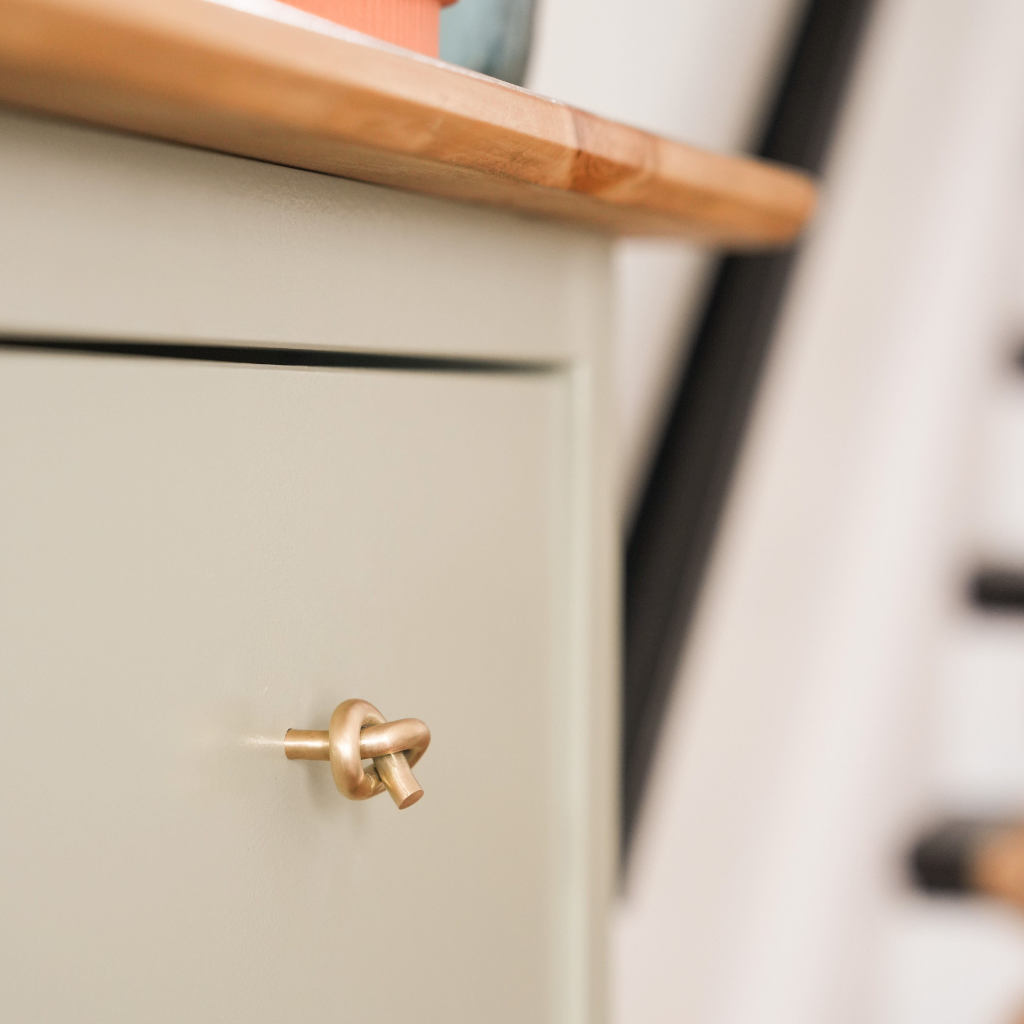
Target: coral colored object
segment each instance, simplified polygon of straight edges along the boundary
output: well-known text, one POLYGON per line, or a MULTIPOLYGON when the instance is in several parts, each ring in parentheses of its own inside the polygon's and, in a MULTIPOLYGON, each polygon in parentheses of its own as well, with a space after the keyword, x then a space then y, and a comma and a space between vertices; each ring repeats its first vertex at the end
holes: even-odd
POLYGON ((439 49, 439 32, 440 8, 455 2, 455 0, 284 0, 293 6, 334 22, 405 48, 436 57, 439 49))

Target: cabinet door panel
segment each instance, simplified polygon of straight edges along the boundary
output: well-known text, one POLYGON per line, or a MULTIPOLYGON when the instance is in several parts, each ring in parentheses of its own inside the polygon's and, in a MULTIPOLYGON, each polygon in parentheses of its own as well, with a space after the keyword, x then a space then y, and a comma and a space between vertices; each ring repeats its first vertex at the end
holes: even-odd
POLYGON ((31 1021, 275 1021, 297 1017, 354 1021, 518 1022, 551 1020, 558 997, 552 967, 558 912, 559 755, 552 718, 564 686, 566 383, 557 375, 468 375, 254 367, 145 358, 6 352, 0 356, 0 712, 6 727, 0 750, 0 939, 4 1016, 31 1021), (434 733, 431 748, 415 771, 426 797, 400 813, 385 795, 365 803, 348 802, 335 791, 327 764, 286 761, 281 744, 286 728, 325 728, 333 705, 352 695, 370 700, 389 718, 420 717, 434 733))

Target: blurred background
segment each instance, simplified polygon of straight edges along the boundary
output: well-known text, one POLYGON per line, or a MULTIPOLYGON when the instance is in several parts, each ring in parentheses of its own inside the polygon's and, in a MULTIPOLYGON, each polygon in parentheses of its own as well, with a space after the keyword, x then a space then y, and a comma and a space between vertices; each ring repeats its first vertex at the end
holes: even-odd
MULTIPOLYGON (((846 68, 821 163, 822 199, 817 217, 788 272, 734 451, 719 450, 728 480, 701 569, 628 844, 614 946, 616 1022, 1010 1024, 1024 1019, 1024 914, 1005 900, 979 894, 968 864, 944 893, 916 888, 907 860, 916 842, 945 820, 1024 817, 1024 497, 1024 249, 1020 207, 1024 189, 1024 6, 1017 0, 879 0, 872 4, 817 3, 834 20, 852 12, 856 40, 802 59, 846 68)), ((538 0, 462 0, 443 14, 441 56, 610 117, 713 149, 758 151, 814 4, 799 0, 538 0)), ((651 470, 701 337, 720 264, 681 244, 630 240, 617 249, 616 389, 624 544, 648 495, 651 470)))

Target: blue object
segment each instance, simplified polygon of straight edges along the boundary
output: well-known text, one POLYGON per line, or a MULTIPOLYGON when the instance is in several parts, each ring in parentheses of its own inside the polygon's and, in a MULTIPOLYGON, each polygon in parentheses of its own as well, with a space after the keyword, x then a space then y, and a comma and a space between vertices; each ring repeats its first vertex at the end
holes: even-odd
POLYGON ((521 86, 525 77, 532 38, 535 2, 531 0, 460 0, 441 11, 440 32, 440 56, 442 60, 521 86))

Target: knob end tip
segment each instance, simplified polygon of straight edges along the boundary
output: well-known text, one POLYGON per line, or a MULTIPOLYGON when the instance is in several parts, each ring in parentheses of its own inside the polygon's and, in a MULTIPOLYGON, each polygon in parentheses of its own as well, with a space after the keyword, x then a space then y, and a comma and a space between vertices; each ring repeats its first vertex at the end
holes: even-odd
POLYGON ((424 793, 423 789, 418 789, 405 796, 401 801, 397 803, 398 809, 405 809, 411 806, 420 800, 424 793))

